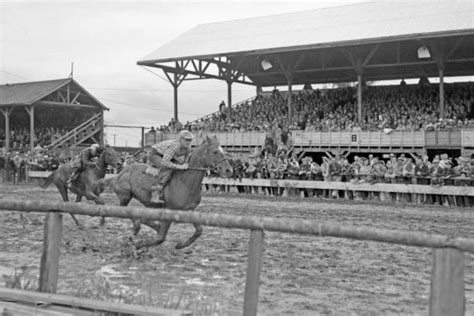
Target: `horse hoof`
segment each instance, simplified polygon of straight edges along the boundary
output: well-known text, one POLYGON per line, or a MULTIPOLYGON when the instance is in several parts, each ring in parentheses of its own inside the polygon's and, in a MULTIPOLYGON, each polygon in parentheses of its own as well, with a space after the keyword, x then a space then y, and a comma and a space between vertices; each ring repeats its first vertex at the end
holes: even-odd
POLYGON ((175 249, 178 250, 182 249, 188 246, 189 245, 187 245, 184 243, 179 243, 175 245, 175 249))
POLYGON ((138 242, 134 244, 136 250, 142 249, 142 248, 146 247, 146 243, 144 242, 138 242))

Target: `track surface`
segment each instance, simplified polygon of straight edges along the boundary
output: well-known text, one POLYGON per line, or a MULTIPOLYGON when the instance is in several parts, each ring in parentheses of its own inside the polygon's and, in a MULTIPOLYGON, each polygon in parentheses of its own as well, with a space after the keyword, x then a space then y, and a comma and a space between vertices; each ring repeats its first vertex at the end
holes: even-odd
MULTIPOLYGON (((128 299, 134 294, 144 302, 153 301, 157 306, 190 309, 199 314, 240 314, 242 310, 249 232, 245 230, 205 227, 203 234, 191 247, 178 251, 174 249, 175 243, 192 235, 194 228, 187 224, 172 225, 166 243, 139 253, 130 248, 131 224, 129 220, 107 219, 105 227, 98 226, 99 218, 79 216, 82 227, 75 227, 68 214, 64 221, 60 266, 59 293, 77 295, 98 281, 106 279, 111 288, 128 299)), ((259 315, 268 315, 425 314, 428 306, 431 265, 432 261, 430 249, 335 238, 323 238, 266 232, 259 301, 259 315)), ((363 202, 286 198, 269 198, 262 196, 205 194, 198 211, 224 214, 306 219, 315 221, 334 222, 344 225, 361 225, 380 228, 427 232, 455 236, 474 237, 474 213, 472 209, 432 206, 392 205, 363 202)), ((0 275, 13 273, 13 269, 24 265, 36 272, 40 261, 43 233, 42 225, 44 214, 27 214, 27 224, 22 224, 17 213, 3 211, 0 217, 0 275)), ((44 191, 35 185, 0 185, 0 199, 45 199, 60 200, 59 193, 52 187, 44 191)), ((474 305, 474 267, 470 255, 466 255, 466 296, 468 310, 474 305)), ((136 239, 155 238, 154 231, 144 228, 136 239)), ((118 205, 115 195, 106 192, 102 195, 109 205, 118 205)))

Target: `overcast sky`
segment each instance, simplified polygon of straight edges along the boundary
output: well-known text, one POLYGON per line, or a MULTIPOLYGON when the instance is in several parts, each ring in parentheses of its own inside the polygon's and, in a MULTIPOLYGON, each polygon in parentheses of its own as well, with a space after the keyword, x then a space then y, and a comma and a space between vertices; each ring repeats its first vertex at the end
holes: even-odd
MULTIPOLYGON (((70 1, 66 0, 46 1, 40 0, 34 1, 0 0, 0 84, 65 78, 69 76, 72 62, 74 63, 74 79, 107 106, 111 110, 105 114, 105 123, 145 126, 156 126, 168 123, 173 114, 173 90, 169 82, 162 79, 163 72, 157 69, 153 70, 158 76, 136 65, 137 61, 162 45, 199 24, 306 10, 369 1, 353 0, 323 1, 319 0, 253 1, 228 0, 224 1, 115 1, 93 0, 70 1)), ((227 87, 225 81, 211 80, 186 81, 179 87, 179 104, 180 120, 185 122, 216 111, 221 100, 227 100, 227 87)), ((233 101, 237 102, 255 95, 255 88, 234 83, 233 88, 233 101)))

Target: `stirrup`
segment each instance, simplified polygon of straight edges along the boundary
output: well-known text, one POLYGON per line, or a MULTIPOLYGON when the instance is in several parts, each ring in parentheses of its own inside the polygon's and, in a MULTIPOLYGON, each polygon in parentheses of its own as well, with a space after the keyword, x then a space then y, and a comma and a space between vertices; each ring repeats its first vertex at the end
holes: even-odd
POLYGON ((158 185, 153 185, 150 187, 150 191, 162 191, 163 187, 164 186, 158 185))

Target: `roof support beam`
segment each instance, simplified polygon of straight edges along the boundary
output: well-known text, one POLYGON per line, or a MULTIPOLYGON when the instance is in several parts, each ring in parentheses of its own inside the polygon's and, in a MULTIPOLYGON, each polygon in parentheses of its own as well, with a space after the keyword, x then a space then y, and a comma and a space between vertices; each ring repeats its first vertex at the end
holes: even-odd
POLYGON ((353 66, 357 76, 357 94, 358 116, 359 126, 362 126, 363 122, 362 121, 362 97, 363 89, 362 91, 363 81, 363 64, 367 64, 370 59, 378 48, 376 45, 365 58, 362 57, 360 52, 356 51, 348 50, 343 50, 346 55, 347 55, 353 66))
POLYGON ((287 122, 289 126, 291 124, 293 115, 292 110, 292 89, 294 72, 302 61, 307 55, 304 53, 299 55, 297 59, 290 58, 289 62, 284 61, 281 56, 278 55, 274 58, 277 62, 280 69, 281 69, 287 80, 288 87, 287 118, 287 122))
POLYGON ((11 114, 13 110, 13 107, 7 107, 5 108, 1 108, 1 111, 4 117, 5 121, 5 134, 4 147, 7 153, 10 149, 10 121, 9 119, 11 114))
POLYGON ((380 46, 380 45, 378 42, 371 50, 364 60, 362 64, 363 67, 365 67, 371 59, 375 53, 376 53, 380 46))
MULTIPOLYGON (((226 79, 218 75, 214 75, 206 72, 212 61, 203 60, 202 63, 206 62, 207 63, 201 71, 196 71, 196 69, 180 69, 173 67, 165 65, 156 64, 150 65, 143 65, 145 66, 162 69, 165 72, 174 73, 176 72, 188 75, 193 75, 198 77, 201 79, 213 79, 224 80, 226 79)), ((248 85, 254 85, 254 83, 249 80, 244 80, 248 77, 241 73, 240 77, 244 76, 244 79, 237 79, 233 81, 235 82, 248 85)), ((191 80, 195 78, 186 78, 185 80, 191 80)))
POLYGON ((35 110, 34 106, 26 106, 24 107, 30 118, 30 150, 33 150, 34 148, 34 144, 35 134, 34 129, 35 131, 34 122, 34 116, 35 110))
POLYGON ((177 123, 179 121, 178 116, 178 88, 180 85, 185 79, 187 75, 185 71, 186 68, 189 64, 189 59, 184 65, 184 61, 176 61, 175 64, 176 69, 180 72, 176 71, 172 72, 173 76, 173 78, 171 78, 169 73, 167 71, 163 70, 169 81, 172 84, 174 92, 174 118, 177 123))
POLYGON ((45 100, 43 101, 39 101, 35 103, 35 105, 50 106, 55 106, 71 108, 91 109, 97 109, 97 106, 90 105, 86 104, 74 104, 62 102, 53 101, 45 100))

